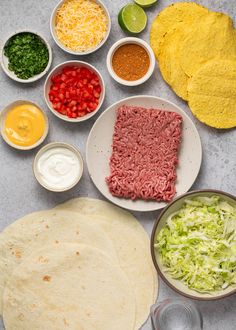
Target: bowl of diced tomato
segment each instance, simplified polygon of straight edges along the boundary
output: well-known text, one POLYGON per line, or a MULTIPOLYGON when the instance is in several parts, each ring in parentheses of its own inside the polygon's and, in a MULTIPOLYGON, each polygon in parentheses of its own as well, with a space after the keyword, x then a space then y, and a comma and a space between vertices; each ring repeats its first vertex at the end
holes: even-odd
POLYGON ((45 101, 52 113, 61 119, 70 122, 78 122, 86 120, 95 115, 100 108, 104 100, 105 94, 105 85, 102 77, 98 70, 93 66, 85 62, 79 61, 67 61, 56 66, 50 73, 45 81, 44 90, 45 101))

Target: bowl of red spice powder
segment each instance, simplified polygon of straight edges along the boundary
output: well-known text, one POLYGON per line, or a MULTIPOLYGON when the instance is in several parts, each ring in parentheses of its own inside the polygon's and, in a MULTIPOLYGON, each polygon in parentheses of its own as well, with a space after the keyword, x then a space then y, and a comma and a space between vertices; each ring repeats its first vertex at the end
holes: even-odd
POLYGON ((127 37, 120 40, 113 45, 109 51, 107 57, 107 67, 110 74, 114 80, 123 85, 128 86, 136 86, 142 84, 148 80, 151 76, 155 68, 155 57, 153 52, 151 48, 145 41, 138 38, 132 37, 127 37))
POLYGON ((98 70, 94 66, 82 61, 67 61, 56 66, 50 73, 45 81, 44 90, 44 96, 47 104, 52 113, 61 119, 70 122, 80 122, 89 119, 97 113, 103 103, 105 95, 105 85, 102 77, 98 70))

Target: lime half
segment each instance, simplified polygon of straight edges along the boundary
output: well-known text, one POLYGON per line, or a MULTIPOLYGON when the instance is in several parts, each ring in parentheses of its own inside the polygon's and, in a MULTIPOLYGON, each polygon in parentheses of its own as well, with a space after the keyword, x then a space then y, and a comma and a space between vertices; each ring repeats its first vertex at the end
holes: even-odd
POLYGON ((136 4, 127 4, 127 5, 123 7, 119 13, 118 17, 118 21, 120 26, 124 31, 135 34, 142 32, 145 28, 147 23, 147 18, 146 14, 142 8, 136 4))
POLYGON ((147 8, 152 6, 157 3, 157 0, 134 0, 135 3, 144 8, 147 8))

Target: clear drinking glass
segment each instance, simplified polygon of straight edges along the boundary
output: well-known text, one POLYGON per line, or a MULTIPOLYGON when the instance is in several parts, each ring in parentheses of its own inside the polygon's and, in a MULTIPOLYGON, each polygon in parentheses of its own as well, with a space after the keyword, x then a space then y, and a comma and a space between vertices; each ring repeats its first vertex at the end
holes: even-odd
POLYGON ((151 307, 151 316, 152 326, 153 330, 203 330, 203 321, 200 313, 196 307, 188 301, 183 299, 168 299, 156 304, 151 307))

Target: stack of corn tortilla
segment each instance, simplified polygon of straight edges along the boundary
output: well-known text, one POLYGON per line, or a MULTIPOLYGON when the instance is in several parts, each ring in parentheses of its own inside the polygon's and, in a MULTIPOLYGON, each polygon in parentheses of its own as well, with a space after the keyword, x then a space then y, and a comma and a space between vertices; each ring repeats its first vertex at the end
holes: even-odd
POLYGON ((213 12, 193 2, 181 2, 175 3, 161 11, 154 21, 151 30, 151 45, 158 61, 161 73, 165 81, 169 84, 176 94, 188 102, 192 113, 202 122, 210 126, 217 128, 231 128, 236 126, 236 32, 231 18, 223 13, 213 12))

